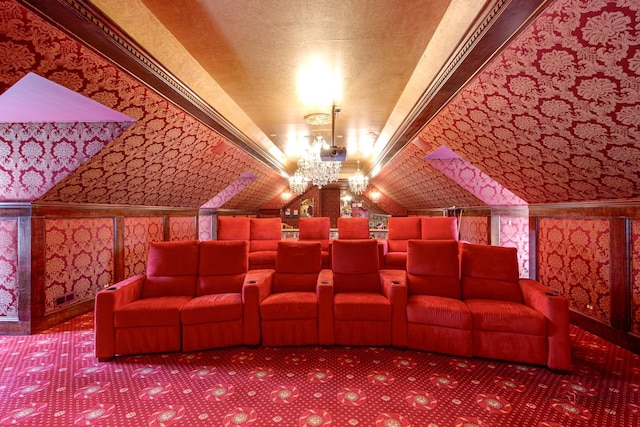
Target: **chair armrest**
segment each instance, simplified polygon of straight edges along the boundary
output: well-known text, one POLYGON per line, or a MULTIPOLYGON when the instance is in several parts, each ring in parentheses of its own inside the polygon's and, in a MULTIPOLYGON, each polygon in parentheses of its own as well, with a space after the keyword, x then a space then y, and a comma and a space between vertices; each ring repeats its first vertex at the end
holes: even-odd
POLYGON ((94 321, 95 343, 95 355, 100 361, 107 360, 115 356, 115 340, 114 311, 119 308, 140 298, 142 293, 142 288, 146 279, 146 275, 137 275, 126 279, 98 292, 94 301, 94 321))
POLYGON ((334 344, 334 320, 333 316, 334 294, 333 272, 329 269, 322 269, 319 274, 316 289, 318 304, 318 337, 320 346, 330 346, 334 344))
POLYGON ((519 283, 524 300, 524 304, 543 314, 547 320, 547 332, 548 354, 547 366, 551 369, 563 371, 571 371, 571 354, 569 330, 570 328, 570 320, 568 302, 565 297, 548 287, 532 279, 520 279, 519 283))
POLYGON ((392 315, 391 323, 392 333, 392 345, 401 348, 407 346, 407 316, 406 312, 407 302, 407 287, 406 272, 402 270, 381 270, 380 275, 382 292, 391 301, 392 315))
POLYGON ((250 270, 245 277, 242 289, 242 299, 244 310, 243 316, 244 340, 245 345, 255 346, 259 344, 261 335, 260 314, 260 303, 271 293, 273 281, 274 270, 265 269, 263 270, 250 270))

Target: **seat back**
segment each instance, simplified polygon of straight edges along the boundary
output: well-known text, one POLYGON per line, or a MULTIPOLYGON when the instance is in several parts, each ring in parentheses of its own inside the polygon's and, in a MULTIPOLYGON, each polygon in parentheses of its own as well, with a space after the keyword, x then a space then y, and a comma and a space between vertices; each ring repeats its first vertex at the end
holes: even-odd
POLYGON ((264 251, 276 251, 278 244, 282 236, 282 223, 280 218, 250 218, 250 234, 249 238, 250 242, 249 252, 264 251))
POLYGON ((242 217, 231 217, 219 216, 217 222, 217 240, 250 240, 250 218, 242 217))
POLYGON ((421 239, 421 217, 390 217, 388 220, 388 235, 387 233, 388 249, 391 252, 407 252, 407 241, 411 239, 421 239))
POLYGON ((461 299, 460 268, 457 242, 453 240, 409 240, 407 247, 407 279, 408 295, 430 295, 461 299))
POLYGON ((381 293, 381 288, 379 270, 378 241, 372 239, 366 240, 353 240, 337 239, 332 241, 332 268, 334 279, 334 293, 351 292, 368 292, 381 293))
POLYGON ((196 296, 211 294, 226 293, 240 293, 248 268, 248 241, 244 240, 211 240, 200 243, 199 268, 199 273, 196 290, 196 296))
POLYGON ((142 298, 147 298, 169 296, 194 296, 198 272, 199 241, 171 241, 169 242, 150 242, 147 262, 146 279, 142 291, 142 298))
POLYGON ((272 292, 276 293, 285 292, 315 292, 316 286, 322 263, 321 246, 320 242, 305 242, 293 240, 283 240, 278 243, 275 271, 272 292))
POLYGON ((461 275, 462 295, 463 299, 485 299, 517 302, 522 303, 523 299, 519 283, 519 272, 516 248, 464 243, 462 247, 461 260, 461 275))
POLYGON ((421 240, 458 240, 458 234, 457 219, 454 217, 421 217, 421 240))
POLYGON ((320 242, 324 251, 328 250, 330 235, 330 217, 315 217, 313 218, 299 218, 299 240, 306 240, 320 242))
POLYGON ((338 234, 338 238, 343 240, 348 239, 370 239, 369 226, 369 218, 341 217, 337 218, 338 234))

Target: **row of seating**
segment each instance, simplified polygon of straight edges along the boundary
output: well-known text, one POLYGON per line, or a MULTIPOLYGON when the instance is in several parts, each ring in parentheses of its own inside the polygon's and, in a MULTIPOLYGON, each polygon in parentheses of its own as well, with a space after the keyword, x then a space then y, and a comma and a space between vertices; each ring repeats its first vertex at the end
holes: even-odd
POLYGON ((322 269, 321 243, 292 240, 278 241, 276 269, 248 270, 249 246, 246 240, 166 242, 151 243, 146 274, 130 278, 98 293, 95 303, 96 356, 103 361, 118 355, 176 351, 192 351, 237 345, 291 346, 302 345, 392 346, 464 356, 477 356, 543 365, 560 370, 570 370, 569 320, 567 300, 536 281, 518 278, 516 249, 483 245, 459 244, 454 240, 408 240, 406 271, 379 269, 378 242, 370 239, 337 239, 332 242, 331 269, 322 269))
MULTIPOLYGON (((406 266, 407 241, 412 240, 458 240, 457 220, 453 217, 389 217, 387 239, 378 239, 379 261, 380 268, 405 270, 406 266)), ((277 246, 282 234, 282 224, 280 218, 253 218, 220 216, 217 223, 217 240, 247 240, 249 244, 249 269, 275 268, 277 246)), ((331 268, 330 243, 330 219, 326 217, 299 218, 299 240, 321 243, 323 268, 331 268)), ((337 219, 338 239, 370 239, 369 218, 362 218, 341 217, 337 219)))

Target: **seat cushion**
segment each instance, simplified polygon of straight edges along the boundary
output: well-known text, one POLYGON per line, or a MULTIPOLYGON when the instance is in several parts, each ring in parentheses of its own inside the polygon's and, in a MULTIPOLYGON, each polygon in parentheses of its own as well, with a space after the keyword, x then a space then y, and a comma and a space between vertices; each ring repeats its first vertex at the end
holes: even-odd
POLYGON ((117 328, 142 327, 153 326, 153 327, 164 326, 171 326, 180 325, 181 317, 180 313, 182 308, 193 298, 182 296, 175 296, 171 297, 161 297, 140 299, 125 305, 114 311, 114 326, 117 328))
POLYGON ((519 271, 516 248, 464 243, 462 247, 461 258, 461 281, 463 300, 486 299, 523 303, 523 298, 519 283, 519 271))
POLYGON ((455 299, 436 296, 416 295, 408 298, 407 305, 407 319, 409 323, 413 323, 436 326, 440 326, 458 329, 470 330, 472 327, 472 318, 471 313, 465 302, 455 299))
POLYGON ((315 292, 285 292, 270 295, 260 304, 260 312, 262 320, 289 320, 317 318, 318 310, 318 301, 315 292))
POLYGON ((243 316, 243 307, 241 293, 220 293, 201 296, 193 299, 186 304, 182 309, 181 318, 182 323, 189 325, 205 323, 219 322, 237 320, 241 320, 243 316))
POLYGON ((334 318, 337 320, 346 320, 353 321, 357 320, 376 321, 390 321, 391 317, 391 303, 384 295, 375 293, 353 292, 335 294, 334 300, 334 318))
POLYGON ((472 316, 473 328, 475 330, 493 331, 519 333, 524 334, 546 336, 546 319, 543 314, 523 304, 507 301, 481 300, 467 300, 466 303, 472 316))

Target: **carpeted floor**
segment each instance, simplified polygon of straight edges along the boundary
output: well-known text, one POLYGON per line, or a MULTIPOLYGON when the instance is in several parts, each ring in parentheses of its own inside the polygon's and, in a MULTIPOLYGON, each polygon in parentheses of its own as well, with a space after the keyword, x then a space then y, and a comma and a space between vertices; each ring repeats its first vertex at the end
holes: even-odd
POLYGON ((427 353, 380 348, 233 348, 193 353, 119 357, 108 363, 98 363, 93 354, 92 313, 79 317, 38 335, 0 337, 0 425, 41 426, 51 427, 80 425, 113 426, 383 426, 387 427, 468 426, 640 426, 640 357, 573 327, 572 332, 574 371, 571 375, 555 374, 541 367, 478 359, 462 359, 427 353))

